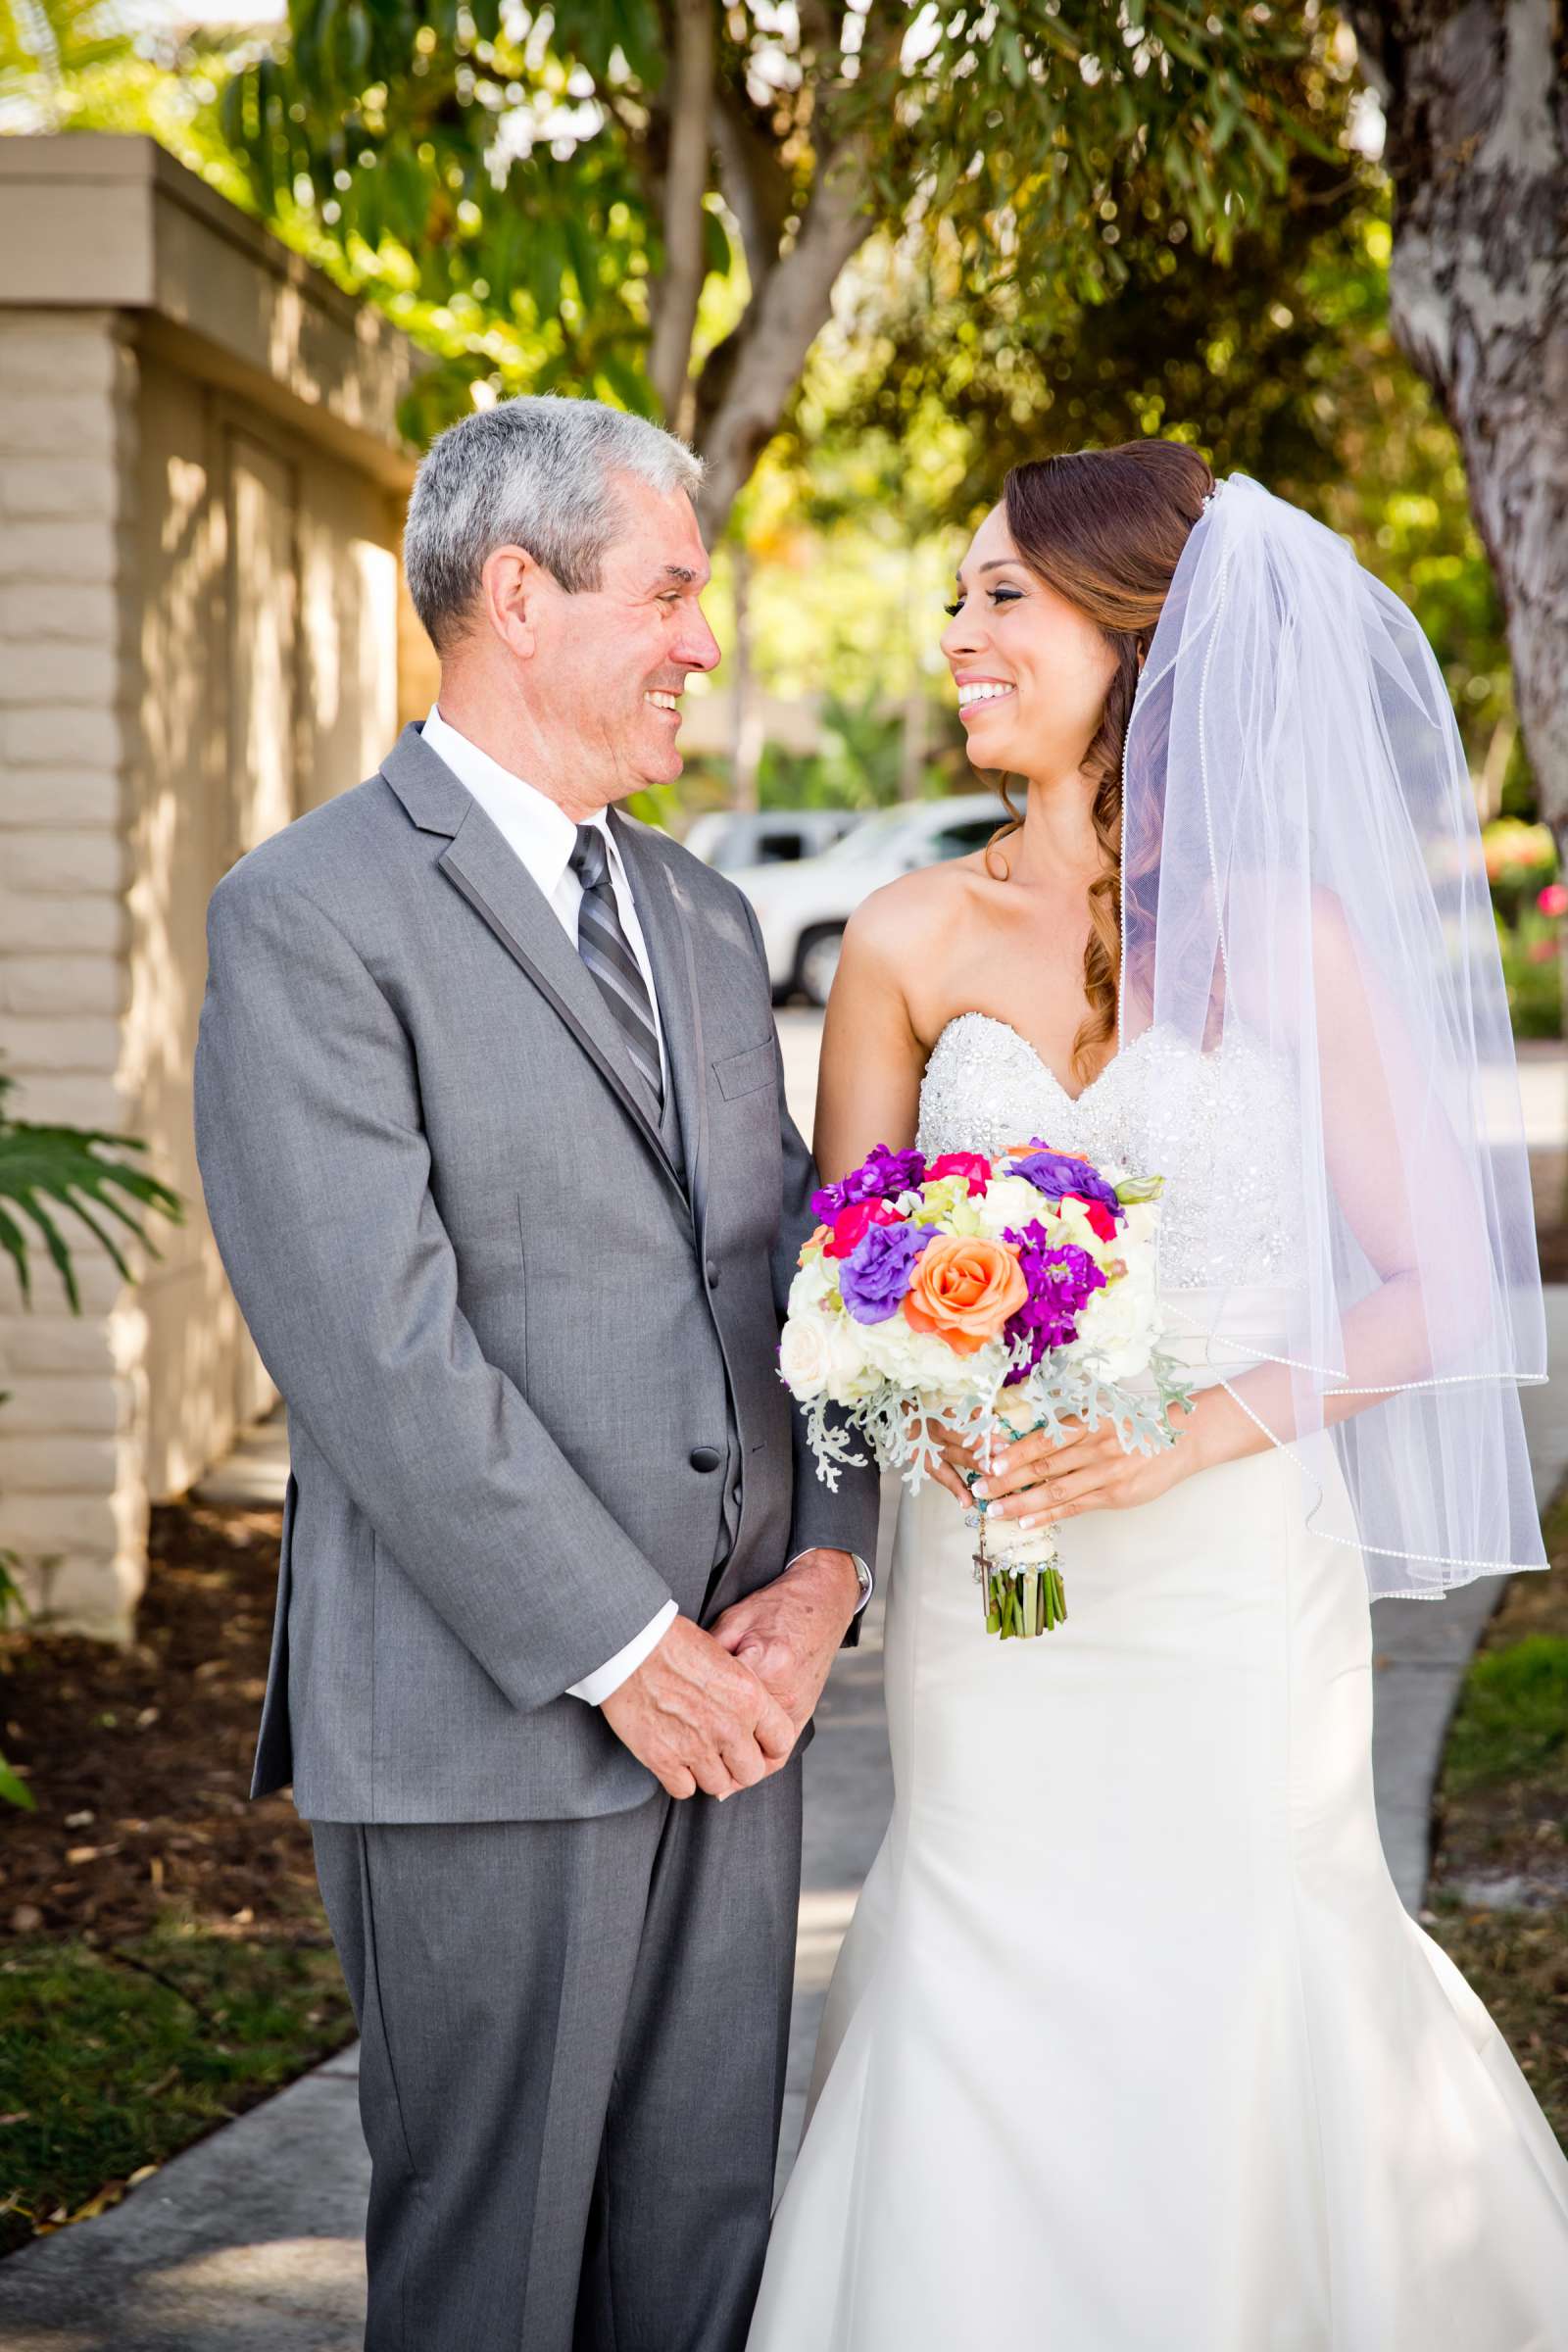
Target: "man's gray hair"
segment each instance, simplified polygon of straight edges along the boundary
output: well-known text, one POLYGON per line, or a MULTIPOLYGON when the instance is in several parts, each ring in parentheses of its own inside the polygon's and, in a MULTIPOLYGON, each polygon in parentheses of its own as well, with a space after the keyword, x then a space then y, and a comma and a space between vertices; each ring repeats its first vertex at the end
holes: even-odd
POLYGON ((647 420, 590 400, 550 395, 515 397, 464 417, 436 437, 418 468, 405 523, 404 564, 413 603, 438 653, 445 653, 458 637, 479 595, 483 564, 498 547, 520 545, 570 594, 597 589, 603 558, 622 516, 614 486, 616 474, 631 474, 664 495, 683 490, 695 501, 703 479, 703 462, 682 442, 647 420))

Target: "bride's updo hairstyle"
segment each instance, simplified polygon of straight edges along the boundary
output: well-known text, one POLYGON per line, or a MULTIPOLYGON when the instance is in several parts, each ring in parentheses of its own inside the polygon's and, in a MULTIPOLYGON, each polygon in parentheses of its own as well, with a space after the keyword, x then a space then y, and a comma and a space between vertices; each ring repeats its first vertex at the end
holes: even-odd
MULTIPOLYGON (((1120 948, 1120 853, 1123 746, 1139 675, 1182 552, 1215 477, 1198 451, 1174 441, 1151 438, 1104 450, 1066 454, 1016 466, 1004 477, 1004 503, 1008 528, 1022 560, 1036 575, 1100 627, 1117 662, 1101 721, 1083 764, 1095 787, 1091 814, 1105 864, 1089 891, 1092 932, 1085 956, 1085 992, 1091 1010, 1074 1041, 1070 1068, 1074 1079, 1086 1081, 1098 1066, 1095 1051, 1115 1037, 1120 948)), ((1023 822, 1004 789, 1011 817, 993 839, 992 852, 1023 822)))

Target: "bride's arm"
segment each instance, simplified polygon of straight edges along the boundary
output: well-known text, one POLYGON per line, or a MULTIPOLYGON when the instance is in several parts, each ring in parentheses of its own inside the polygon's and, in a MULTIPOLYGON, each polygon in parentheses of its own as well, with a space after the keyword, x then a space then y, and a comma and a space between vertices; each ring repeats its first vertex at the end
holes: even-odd
MULTIPOLYGON (((1312 1398, 1312 1429, 1348 1420, 1411 1384, 1446 1380, 1458 1362, 1470 1363, 1494 1314, 1494 1282, 1483 1210, 1455 1123, 1445 1112, 1438 1074, 1424 1069, 1396 1004, 1329 893, 1318 893, 1313 905, 1311 1035, 1293 1043, 1316 1063, 1318 1108, 1307 1143, 1306 1191, 1316 1196, 1320 1150, 1342 1249, 1365 1264, 1366 1294, 1334 1319, 1318 1346, 1339 1348, 1345 1383, 1317 1382, 1311 1373, 1270 1360, 1196 1391, 1190 1409, 1173 1402, 1166 1415, 1182 1441, 1174 1450, 1151 1457, 1125 1452, 1109 1425, 1059 1442, 1042 1432, 996 1455, 993 1480, 979 1491, 1027 1526, 1042 1509, 1039 1487, 1049 1482, 1047 1508, 1053 1521, 1088 1510, 1144 1502, 1175 1481, 1299 1437, 1298 1381, 1312 1398), (1443 1250, 1442 1280, 1422 1274, 1443 1250)), ((1300 949, 1290 925, 1280 924, 1269 943, 1283 963, 1300 949)))
MULTIPOLYGON (((1338 1214, 1367 1262, 1372 1287, 1339 1321, 1345 1384, 1326 1384, 1320 1407, 1325 1426, 1344 1421, 1380 1402, 1402 1386, 1444 1378, 1445 1367, 1467 1356, 1493 1315, 1494 1281, 1486 1241, 1487 1224, 1468 1165, 1436 1087, 1419 1065, 1400 1015, 1329 894, 1318 893, 1312 911, 1317 1036, 1306 1044, 1320 1058, 1322 1146, 1338 1214), (1422 1284, 1420 1236, 1442 1235, 1447 1269, 1440 1300, 1422 1284), (1419 1170, 1419 1198, 1412 1198, 1411 1175, 1419 1170)), ((1227 1385, 1202 1391, 1185 1431, 1202 1467, 1267 1449, 1271 1440, 1244 1408, 1250 1407, 1274 1438, 1287 1442, 1298 1432, 1291 1369, 1262 1363, 1227 1385)))
POLYGON ((910 931, 896 907, 897 884, 867 899, 850 919, 826 1013, 821 1048, 813 1142, 815 1161, 825 1182, 833 1182, 862 1162, 876 1144, 906 1150, 915 1142, 925 1049, 914 1029, 901 972, 900 948, 906 952, 910 931))

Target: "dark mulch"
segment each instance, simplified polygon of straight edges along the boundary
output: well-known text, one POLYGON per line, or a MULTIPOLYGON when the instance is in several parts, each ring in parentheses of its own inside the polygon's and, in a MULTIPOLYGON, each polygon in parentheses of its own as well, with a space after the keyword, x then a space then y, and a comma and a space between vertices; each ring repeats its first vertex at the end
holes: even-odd
POLYGON ((280 1527, 276 1510, 213 1509, 182 1502, 153 1511, 149 1579, 131 1648, 120 1650, 77 1637, 22 1634, 0 1642, 0 1748, 29 1780, 39 1810, 0 1812, 0 1925, 17 1934, 80 1934, 108 1942, 150 1930, 172 1909, 201 1927, 241 1929, 253 1938, 324 1936, 308 1831, 284 1796, 252 1803, 247 1794, 270 1637, 280 1527))

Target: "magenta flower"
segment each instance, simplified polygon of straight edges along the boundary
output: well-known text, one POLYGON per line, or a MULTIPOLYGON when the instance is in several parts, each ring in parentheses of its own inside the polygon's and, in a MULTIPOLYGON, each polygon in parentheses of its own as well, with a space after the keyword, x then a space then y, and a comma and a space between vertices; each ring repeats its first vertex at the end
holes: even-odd
POLYGON ((876 1146, 863 1163, 837 1183, 819 1189, 811 1198, 811 1207, 820 1220, 831 1223, 844 1209, 869 1200, 894 1198, 904 1191, 916 1188, 924 1181, 926 1170, 925 1156, 915 1150, 896 1152, 883 1145, 876 1146))
POLYGON ((1107 1277, 1087 1252, 1072 1243, 1054 1245, 1039 1220, 1032 1220, 1021 1232, 1008 1229, 1003 1238, 1019 1249, 1019 1262, 1029 1288, 1028 1300, 1007 1322, 1004 1335, 1009 1343, 1026 1342, 1028 1352, 1026 1358, 1007 1373, 1005 1386, 1023 1381, 1051 1349, 1070 1344, 1078 1336, 1077 1317, 1093 1293, 1106 1284, 1107 1277))

